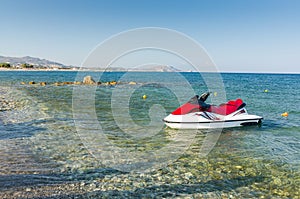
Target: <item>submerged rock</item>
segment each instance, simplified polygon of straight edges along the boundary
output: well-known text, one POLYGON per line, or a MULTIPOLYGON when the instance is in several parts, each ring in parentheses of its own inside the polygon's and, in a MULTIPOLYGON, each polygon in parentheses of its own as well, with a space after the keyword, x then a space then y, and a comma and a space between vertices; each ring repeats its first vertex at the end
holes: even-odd
POLYGON ((46 86, 47 83, 45 82, 40 82, 41 87, 42 86, 46 86))
POLYGON ((29 85, 32 85, 37 84, 33 81, 31 81, 30 80, 29 85))

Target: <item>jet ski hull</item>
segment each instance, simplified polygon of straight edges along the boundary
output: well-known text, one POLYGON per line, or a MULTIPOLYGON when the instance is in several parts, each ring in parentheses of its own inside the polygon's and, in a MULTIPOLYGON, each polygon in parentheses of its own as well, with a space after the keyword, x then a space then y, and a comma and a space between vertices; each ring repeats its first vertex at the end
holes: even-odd
POLYGON ((242 126, 257 125, 261 123, 262 117, 255 115, 249 115, 244 107, 243 109, 238 110, 229 115, 225 116, 212 113, 208 112, 195 112, 183 115, 175 115, 171 114, 164 118, 164 122, 168 127, 176 129, 204 129, 225 128, 238 127, 242 126))
POLYGON ((227 128, 238 127, 242 126, 259 125, 261 122, 262 118, 256 118, 258 119, 244 120, 236 120, 226 121, 228 120, 215 122, 214 121, 208 122, 192 122, 178 123, 165 121, 165 124, 169 127, 175 129, 208 129, 227 128))

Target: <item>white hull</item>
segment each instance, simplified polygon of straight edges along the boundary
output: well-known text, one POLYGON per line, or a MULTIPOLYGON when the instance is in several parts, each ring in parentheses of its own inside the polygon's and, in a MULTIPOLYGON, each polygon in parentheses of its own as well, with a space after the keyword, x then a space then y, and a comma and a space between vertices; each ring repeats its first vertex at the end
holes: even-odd
POLYGON ((168 127, 176 129, 203 129, 222 128, 226 128, 244 126, 252 125, 261 123, 262 117, 255 115, 249 115, 244 107, 230 114, 225 116, 212 113, 208 112, 196 112, 190 113, 183 115, 173 115, 171 114, 164 118, 164 122, 168 127))

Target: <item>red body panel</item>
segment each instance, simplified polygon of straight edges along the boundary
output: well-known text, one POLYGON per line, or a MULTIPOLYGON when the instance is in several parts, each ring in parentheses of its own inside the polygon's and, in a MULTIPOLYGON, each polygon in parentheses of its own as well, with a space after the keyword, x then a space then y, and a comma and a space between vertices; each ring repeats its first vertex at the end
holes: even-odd
POLYGON ((187 103, 183 105, 171 113, 174 115, 182 115, 187 114, 192 112, 196 112, 203 111, 210 112, 222 115, 228 115, 236 111, 243 103, 244 102, 240 99, 235 99, 237 100, 232 100, 227 102, 227 103, 219 105, 220 106, 211 105, 208 110, 203 110, 203 108, 198 104, 187 103))
POLYGON ((197 112, 201 111, 201 106, 197 104, 185 103, 187 104, 185 104, 178 108, 174 111, 171 113, 174 115, 182 115, 187 114, 193 112, 197 112))

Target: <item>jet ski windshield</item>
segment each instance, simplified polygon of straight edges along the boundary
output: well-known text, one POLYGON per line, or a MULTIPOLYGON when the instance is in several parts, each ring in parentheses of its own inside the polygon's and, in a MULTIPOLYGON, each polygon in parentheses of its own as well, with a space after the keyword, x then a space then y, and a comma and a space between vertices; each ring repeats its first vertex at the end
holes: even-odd
POLYGON ((203 109, 201 110, 206 110, 210 108, 210 104, 205 103, 205 102, 209 96, 211 94, 208 92, 204 93, 199 97, 198 95, 196 95, 189 100, 188 102, 189 104, 198 105, 203 109))
POLYGON ((200 98, 199 95, 196 95, 189 100, 188 103, 195 104, 200 104, 201 106, 202 102, 205 102, 209 96, 210 94, 210 92, 206 92, 202 94, 201 94, 200 98))
POLYGON ((199 98, 199 97, 200 96, 196 95, 190 99, 187 103, 194 104, 199 104, 198 102, 199 98))
POLYGON ((205 110, 209 109, 210 107, 210 105, 205 103, 204 101, 207 99, 210 94, 209 93, 208 91, 207 93, 203 93, 200 97, 197 95, 196 95, 190 99, 187 103, 188 104, 194 105, 199 107, 200 109, 205 110))

